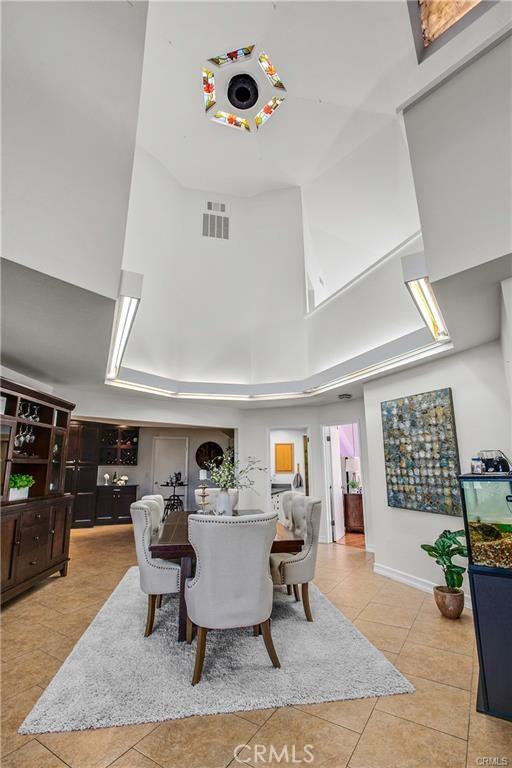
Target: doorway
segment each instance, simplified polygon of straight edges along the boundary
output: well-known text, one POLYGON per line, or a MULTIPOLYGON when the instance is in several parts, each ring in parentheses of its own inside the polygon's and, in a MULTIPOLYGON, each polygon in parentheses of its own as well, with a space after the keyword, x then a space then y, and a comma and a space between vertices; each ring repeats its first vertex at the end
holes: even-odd
POLYGON ((291 490, 298 493, 309 495, 310 478, 309 463, 309 429, 305 427, 290 427, 281 429, 271 429, 269 433, 270 467, 270 486, 271 508, 279 513, 282 520, 282 493, 291 490))
POLYGON ((332 534, 332 542, 365 549, 365 534, 361 464, 361 450, 359 426, 356 422, 342 425, 327 426, 323 427, 324 439, 324 458, 326 489, 326 498, 332 534))
POLYGON ((153 493, 160 493, 166 498, 170 496, 173 489, 169 487, 170 477, 176 473, 180 473, 184 487, 176 489, 176 494, 182 497, 183 504, 185 509, 189 508, 187 495, 188 449, 188 437, 164 437, 158 436, 153 438, 153 493))

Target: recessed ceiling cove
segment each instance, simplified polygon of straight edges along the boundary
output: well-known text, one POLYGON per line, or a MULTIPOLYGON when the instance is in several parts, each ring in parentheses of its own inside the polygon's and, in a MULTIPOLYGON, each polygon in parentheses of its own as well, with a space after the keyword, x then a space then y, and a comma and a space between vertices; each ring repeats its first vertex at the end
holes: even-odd
POLYGON ((256 45, 252 44, 226 53, 208 58, 208 67, 202 67, 202 81, 205 115, 214 122, 250 133, 254 128, 258 130, 266 123, 284 101, 284 97, 275 95, 277 88, 282 94, 286 89, 284 84, 266 52, 260 51, 256 58, 253 54, 256 45))

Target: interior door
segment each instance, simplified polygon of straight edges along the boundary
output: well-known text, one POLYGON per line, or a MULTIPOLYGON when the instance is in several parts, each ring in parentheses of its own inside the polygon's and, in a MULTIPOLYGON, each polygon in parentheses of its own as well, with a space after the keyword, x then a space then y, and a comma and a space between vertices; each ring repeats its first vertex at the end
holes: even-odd
MULTIPOLYGON (((182 479, 186 483, 188 472, 188 438, 182 437, 155 437, 153 449, 153 493, 160 493, 165 497, 169 497, 171 490, 161 486, 165 483, 169 483, 169 476, 181 471, 182 479)), ((184 504, 186 510, 188 507, 186 489, 184 489, 184 504)))

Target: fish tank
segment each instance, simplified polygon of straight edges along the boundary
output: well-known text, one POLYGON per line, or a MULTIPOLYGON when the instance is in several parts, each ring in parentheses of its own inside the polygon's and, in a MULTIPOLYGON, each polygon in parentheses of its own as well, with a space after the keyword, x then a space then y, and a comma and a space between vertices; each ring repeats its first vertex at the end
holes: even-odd
POLYGON ((512 569, 512 474, 490 474, 464 475, 460 477, 469 560, 471 564, 493 568, 512 569))

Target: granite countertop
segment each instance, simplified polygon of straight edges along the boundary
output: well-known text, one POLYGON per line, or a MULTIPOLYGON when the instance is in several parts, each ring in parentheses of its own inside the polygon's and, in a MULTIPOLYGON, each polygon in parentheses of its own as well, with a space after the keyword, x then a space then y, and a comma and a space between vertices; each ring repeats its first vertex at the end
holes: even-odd
POLYGON ((289 484, 272 484, 271 487, 271 495, 273 496, 291 490, 291 485, 289 484))

